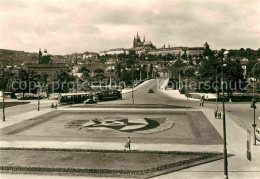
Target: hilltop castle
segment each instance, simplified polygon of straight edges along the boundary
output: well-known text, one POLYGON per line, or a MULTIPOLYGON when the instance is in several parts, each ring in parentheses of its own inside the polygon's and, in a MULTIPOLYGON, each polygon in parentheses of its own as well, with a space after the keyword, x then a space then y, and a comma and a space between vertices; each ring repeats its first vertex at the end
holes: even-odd
POLYGON ((143 38, 143 42, 141 39, 139 35, 138 36, 138 31, 136 37, 134 36, 133 44, 133 48, 142 47, 148 47, 155 48, 151 41, 147 41, 146 43, 145 39, 145 35, 143 38))

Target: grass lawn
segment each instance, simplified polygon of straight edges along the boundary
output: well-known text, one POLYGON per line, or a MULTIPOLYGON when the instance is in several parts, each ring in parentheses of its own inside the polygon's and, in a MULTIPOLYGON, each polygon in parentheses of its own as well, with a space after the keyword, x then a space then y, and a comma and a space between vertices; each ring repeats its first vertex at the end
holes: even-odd
MULTIPOLYGON (((5 107, 7 108, 8 107, 12 107, 13 106, 27 104, 31 102, 5 102, 5 107)), ((3 102, 0 102, 0 109, 4 108, 3 107, 3 102)))
POLYGON ((12 172, 12 171, 29 172, 48 172, 52 174, 63 173, 74 174, 88 175, 92 173, 104 175, 111 175, 115 176, 122 175, 130 176, 137 175, 142 175, 151 176, 161 174, 170 169, 172 171, 178 169, 185 168, 214 160, 221 159, 222 155, 219 153, 207 153, 185 152, 179 152, 137 151, 126 152, 122 151, 100 150, 66 149, 37 149, 29 148, 31 149, 17 148, 0 148, 0 170, 12 172))

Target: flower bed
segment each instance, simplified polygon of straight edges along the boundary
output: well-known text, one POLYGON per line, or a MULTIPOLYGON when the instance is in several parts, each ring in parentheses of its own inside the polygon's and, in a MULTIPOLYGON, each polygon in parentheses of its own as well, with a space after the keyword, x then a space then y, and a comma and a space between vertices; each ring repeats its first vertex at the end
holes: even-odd
POLYGON ((152 167, 147 169, 134 170, 128 169, 123 169, 117 170, 119 169, 103 168, 87 168, 57 167, 53 167, 31 166, 10 166, 4 165, 0 166, 0 170, 5 171, 24 172, 28 173, 33 172, 40 172, 55 173, 59 172, 63 173, 86 174, 111 174, 115 176, 118 175, 126 175, 128 176, 139 175, 137 176, 151 174, 178 167, 182 167, 186 165, 190 165, 190 164, 205 160, 211 160, 222 159, 222 153, 200 152, 194 152, 172 151, 139 151, 135 150, 133 151, 127 152, 120 150, 99 150, 77 149, 70 149, 48 148, 15 148, 9 147, 11 148, 0 148, 1 151, 9 150, 14 151, 20 150, 31 151, 44 151, 49 152, 53 151, 64 152, 86 152, 105 153, 109 154, 110 153, 116 153, 147 154, 161 154, 178 156, 181 155, 190 155, 191 157, 187 159, 175 162, 171 162, 156 167, 152 167))

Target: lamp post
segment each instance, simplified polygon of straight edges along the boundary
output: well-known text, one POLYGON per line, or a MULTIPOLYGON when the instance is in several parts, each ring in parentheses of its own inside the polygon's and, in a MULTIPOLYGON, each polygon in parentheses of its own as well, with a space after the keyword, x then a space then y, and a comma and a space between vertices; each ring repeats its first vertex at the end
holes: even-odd
POLYGON ((4 65, 3 67, 2 79, 3 93, 3 122, 5 122, 5 85, 4 72, 4 65))
POLYGON ((39 95, 40 91, 40 86, 37 86, 38 90, 38 106, 37 110, 40 111, 40 93, 39 95))
MULTIPOLYGON (((218 92, 218 87, 216 86, 216 109, 218 110, 218 93, 217 92, 218 92)), ((217 80, 217 75, 218 75, 217 70, 219 67, 221 67, 221 65, 218 66, 216 67, 216 83, 217 83, 218 80, 217 80)), ((216 85, 218 85, 216 84, 216 85)))
POLYGON ((225 111, 225 104, 224 91, 223 78, 224 80, 223 69, 223 61, 227 56, 229 52, 227 51, 224 52, 224 58, 223 57, 221 60, 221 76, 222 80, 221 78, 222 93, 223 111, 223 130, 224 146, 223 152, 224 158, 224 178, 228 179, 228 163, 227 156, 226 139, 226 128, 225 111))
MULTIPOLYGON (((255 68, 257 64, 260 64, 260 62, 257 62, 253 67, 253 81, 254 79, 253 84, 253 100, 254 102, 255 103, 256 102, 255 95, 255 68)), ((253 106, 254 112, 254 116, 253 114, 254 121, 253 119, 254 122, 252 126, 253 126, 254 130, 254 145, 256 145, 256 130, 255 130, 257 125, 255 119, 255 111, 256 107, 255 104, 253 105, 255 106, 253 106)))
POLYGON ((180 87, 181 83, 181 81, 180 83, 181 79, 180 68, 179 71, 179 91, 181 88, 180 87))
POLYGON ((132 69, 132 102, 134 105, 134 86, 133 73, 133 67, 132 69))
POLYGON ((139 71, 140 72, 139 76, 140 84, 142 79, 141 67, 139 71))

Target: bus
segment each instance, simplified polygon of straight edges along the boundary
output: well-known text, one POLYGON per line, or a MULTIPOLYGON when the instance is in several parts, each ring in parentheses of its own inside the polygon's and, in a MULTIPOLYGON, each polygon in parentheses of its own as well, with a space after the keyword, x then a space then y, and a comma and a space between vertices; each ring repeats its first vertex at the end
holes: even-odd
POLYGON ((86 100, 92 98, 93 98, 93 94, 91 93, 63 93, 65 94, 60 94, 58 98, 58 103, 61 104, 75 104, 82 103, 86 100))
POLYGON ((100 101, 113 100, 122 99, 122 95, 121 91, 110 89, 108 90, 103 90, 95 92, 79 93, 68 93, 60 94, 58 98, 59 105, 60 104, 77 104, 82 103, 87 100, 89 99, 93 99, 95 101, 100 101))
POLYGON ((122 99, 122 95, 121 91, 114 89, 110 89, 108 90, 102 90, 98 92, 94 92, 96 93, 94 94, 97 100, 101 101, 110 100, 122 99))

